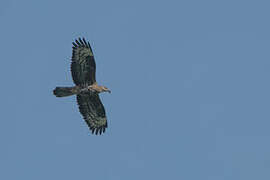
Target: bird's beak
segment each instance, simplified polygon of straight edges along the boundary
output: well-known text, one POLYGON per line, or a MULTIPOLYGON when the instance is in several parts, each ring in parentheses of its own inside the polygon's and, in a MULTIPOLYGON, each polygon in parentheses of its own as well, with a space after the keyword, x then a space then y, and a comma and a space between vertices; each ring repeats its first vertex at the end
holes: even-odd
POLYGON ((107 90, 107 92, 111 93, 111 90, 107 90))

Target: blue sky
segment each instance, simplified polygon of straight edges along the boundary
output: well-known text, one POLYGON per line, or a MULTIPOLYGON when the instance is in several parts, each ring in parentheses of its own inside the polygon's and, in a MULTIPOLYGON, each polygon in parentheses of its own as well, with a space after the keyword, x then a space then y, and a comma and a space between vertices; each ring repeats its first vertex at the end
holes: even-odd
POLYGON ((229 1, 198 1, 142 1, 105 1, 95 0, 59 1, 1 0, 0 5, 1 39, 0 68, 1 91, 0 152, 0 179, 11 180, 23 179, 32 180, 63 179, 67 180, 80 179, 111 180, 165 179, 206 180, 268 180, 270 176, 270 157, 269 132, 270 121, 269 105, 270 100, 269 69, 270 28, 269 21, 269 1, 229 1), (91 135, 77 108, 75 97, 57 98, 51 94, 55 86, 73 86, 70 72, 71 42, 78 37, 84 37, 90 41, 96 58, 98 82, 112 89, 112 94, 102 94, 101 98, 105 106, 110 126, 102 137, 91 135))

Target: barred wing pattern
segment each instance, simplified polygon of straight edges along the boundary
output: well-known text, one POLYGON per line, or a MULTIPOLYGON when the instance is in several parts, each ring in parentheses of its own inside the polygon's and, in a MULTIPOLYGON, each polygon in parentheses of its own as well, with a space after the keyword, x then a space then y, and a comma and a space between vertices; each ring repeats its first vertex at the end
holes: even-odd
POLYGON ((85 87, 90 85, 96 82, 95 71, 96 73, 96 66, 92 50, 89 42, 88 42, 83 38, 84 39, 79 38, 79 39, 72 43, 73 45, 71 69, 73 81, 78 86, 85 87))
POLYGON ((82 114, 84 119, 89 127, 93 134, 95 133, 96 135, 99 134, 104 133, 106 128, 107 128, 107 120, 105 110, 103 105, 100 99, 98 94, 92 93, 85 93, 81 94, 78 94, 77 97, 77 102, 79 106, 80 113, 82 114))

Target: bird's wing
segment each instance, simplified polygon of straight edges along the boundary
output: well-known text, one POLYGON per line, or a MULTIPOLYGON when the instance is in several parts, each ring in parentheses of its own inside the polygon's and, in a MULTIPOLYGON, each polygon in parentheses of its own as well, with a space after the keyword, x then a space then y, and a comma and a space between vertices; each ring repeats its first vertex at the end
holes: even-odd
POLYGON ((77 95, 77 102, 79 106, 80 113, 81 113, 83 117, 93 134, 95 133, 96 135, 99 134, 104 133, 106 128, 107 128, 107 120, 104 107, 100 99, 98 94, 90 93, 83 93, 77 95))
POLYGON ((88 86, 96 82, 95 74, 96 70, 96 66, 92 50, 89 42, 88 42, 83 38, 84 39, 79 38, 79 39, 72 43, 73 45, 71 69, 73 81, 78 86, 88 86))

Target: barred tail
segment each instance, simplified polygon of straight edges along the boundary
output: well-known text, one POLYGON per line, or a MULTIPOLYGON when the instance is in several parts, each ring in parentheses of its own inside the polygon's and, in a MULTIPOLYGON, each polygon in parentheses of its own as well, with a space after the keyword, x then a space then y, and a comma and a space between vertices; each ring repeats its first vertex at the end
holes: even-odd
POLYGON ((76 94, 77 94, 78 89, 75 87, 56 87, 53 92, 53 94, 57 97, 63 97, 70 96, 76 94))

